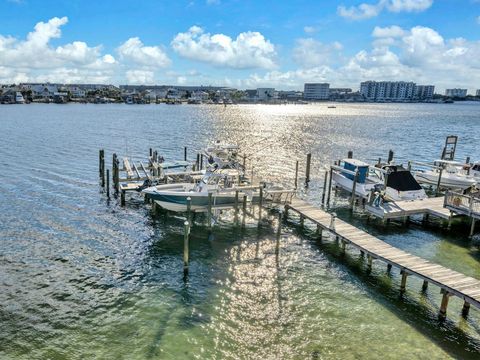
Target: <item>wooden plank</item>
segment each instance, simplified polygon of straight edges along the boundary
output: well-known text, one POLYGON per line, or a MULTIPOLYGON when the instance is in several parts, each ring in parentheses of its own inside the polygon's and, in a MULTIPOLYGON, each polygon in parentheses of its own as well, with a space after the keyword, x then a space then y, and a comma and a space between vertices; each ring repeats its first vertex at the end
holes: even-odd
POLYGON ((124 168, 127 173, 127 177, 129 178, 132 178, 133 176, 133 172, 130 164, 128 158, 125 157, 123 158, 124 168))

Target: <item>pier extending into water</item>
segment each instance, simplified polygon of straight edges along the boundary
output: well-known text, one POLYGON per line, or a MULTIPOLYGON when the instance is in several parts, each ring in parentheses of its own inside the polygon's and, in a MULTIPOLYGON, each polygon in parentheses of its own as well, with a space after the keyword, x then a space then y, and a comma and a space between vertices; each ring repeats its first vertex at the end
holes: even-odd
POLYGON ((423 279, 423 290, 427 289, 429 282, 441 288, 443 295, 439 313, 440 318, 446 317, 448 303, 450 296, 456 296, 464 300, 462 314, 467 317, 471 304, 480 309, 480 280, 465 275, 406 252, 390 245, 371 235, 335 217, 336 216, 299 199, 294 199, 291 204, 285 205, 286 213, 290 210, 299 213, 302 225, 305 218, 317 225, 317 230, 321 238, 323 229, 328 231, 341 241, 344 252, 347 243, 359 249, 361 253, 367 255, 369 269, 371 269, 373 260, 380 260, 386 263, 388 272, 394 266, 400 269, 402 275, 400 291, 404 293, 406 289, 407 277, 413 275, 423 279))

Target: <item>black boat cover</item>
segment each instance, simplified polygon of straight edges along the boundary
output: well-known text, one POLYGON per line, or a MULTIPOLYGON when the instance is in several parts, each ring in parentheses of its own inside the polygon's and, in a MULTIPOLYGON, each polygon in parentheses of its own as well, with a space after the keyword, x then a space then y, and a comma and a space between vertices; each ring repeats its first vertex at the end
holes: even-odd
POLYGON ((409 171, 405 170, 401 171, 393 171, 388 174, 386 187, 390 187, 398 191, 413 191, 422 189, 421 187, 409 171))

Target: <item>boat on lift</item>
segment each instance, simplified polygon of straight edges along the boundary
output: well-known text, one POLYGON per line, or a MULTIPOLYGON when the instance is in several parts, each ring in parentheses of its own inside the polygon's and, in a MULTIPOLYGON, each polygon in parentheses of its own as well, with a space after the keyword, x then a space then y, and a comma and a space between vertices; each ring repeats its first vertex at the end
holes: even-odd
POLYGON ((462 163, 450 160, 436 160, 433 165, 432 169, 426 170, 420 170, 415 172, 415 179, 421 184, 438 185, 439 178, 441 171, 440 186, 449 189, 459 189, 463 190, 475 186, 479 180, 479 176, 475 176, 475 173, 468 173, 468 165, 467 167, 462 163))
POLYGON ((367 198, 372 191, 376 191, 382 184, 381 180, 377 177, 369 177, 369 171, 370 165, 367 163, 360 160, 347 158, 349 159, 344 159, 339 163, 344 165, 342 166, 334 168, 336 170, 332 172, 332 180, 336 186, 341 188, 351 193, 353 190, 355 172, 358 172, 357 179, 355 186, 355 194, 363 198, 367 198))
POLYGON ((256 201, 259 195, 259 190, 252 187, 249 189, 242 187, 236 182, 238 178, 238 173, 229 169, 219 169, 221 170, 207 171, 198 183, 183 183, 159 185, 150 187, 141 191, 163 208, 167 210, 179 212, 187 211, 188 198, 191 198, 191 210, 199 212, 207 211, 209 203, 209 196, 211 193, 212 205, 215 208, 226 208, 230 207, 235 203, 236 191, 240 190, 243 195, 247 195, 247 201, 256 201))
POLYGON ((21 92, 16 92, 15 99, 15 103, 20 104, 24 104, 25 102, 25 100, 21 92))
POLYGON ((380 180, 383 184, 382 189, 385 200, 390 201, 405 201, 423 199, 428 197, 425 191, 417 181, 410 171, 401 165, 387 164, 382 165, 376 165, 372 170, 374 177, 380 180))

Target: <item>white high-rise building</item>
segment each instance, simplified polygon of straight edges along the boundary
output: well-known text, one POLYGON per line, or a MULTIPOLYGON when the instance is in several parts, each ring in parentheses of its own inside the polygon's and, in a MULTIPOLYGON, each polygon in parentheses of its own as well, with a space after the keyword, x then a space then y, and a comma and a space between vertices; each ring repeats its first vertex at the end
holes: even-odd
POLYGON ((434 88, 436 88, 432 85, 416 85, 415 88, 415 99, 423 100, 428 99, 432 99, 434 94, 434 88))
POLYGON ((304 99, 309 100, 325 100, 329 99, 329 88, 330 84, 328 83, 305 83, 304 86, 304 99))
POLYGON ((368 81, 360 83, 360 92, 363 97, 369 100, 390 100, 397 101, 410 100, 415 97, 416 84, 413 82, 405 82, 401 81, 397 82, 384 81, 380 82, 372 81, 368 81))
POLYGON ((453 89, 446 89, 445 94, 446 96, 453 97, 466 97, 467 95, 467 89, 463 89, 455 88, 453 89))

